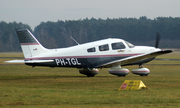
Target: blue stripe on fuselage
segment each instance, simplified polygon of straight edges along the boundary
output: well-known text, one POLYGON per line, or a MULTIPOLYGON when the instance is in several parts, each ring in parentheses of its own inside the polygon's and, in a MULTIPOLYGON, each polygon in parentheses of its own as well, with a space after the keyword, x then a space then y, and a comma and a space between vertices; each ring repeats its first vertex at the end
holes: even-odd
POLYGON ((102 64, 103 64, 116 60, 125 58, 128 56, 122 56, 120 57, 102 57, 86 58, 60 58, 54 59, 54 62, 44 63, 26 63, 26 65, 37 66, 43 66, 58 67, 71 67, 84 68, 88 68, 86 67, 92 68, 100 66, 102 64))

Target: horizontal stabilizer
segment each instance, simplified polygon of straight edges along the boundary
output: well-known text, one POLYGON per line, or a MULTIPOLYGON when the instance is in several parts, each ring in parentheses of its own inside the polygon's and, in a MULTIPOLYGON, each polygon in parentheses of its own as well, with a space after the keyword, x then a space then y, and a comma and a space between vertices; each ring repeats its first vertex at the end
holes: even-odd
POLYGON ((5 61, 5 63, 41 63, 54 62, 54 60, 30 60, 26 61, 22 60, 11 60, 9 61, 5 61))
POLYGON ((5 61, 5 63, 25 63, 24 60, 11 60, 9 61, 5 61))
POLYGON ((25 61, 25 63, 45 63, 50 62, 54 62, 54 60, 27 60, 29 61, 25 61))

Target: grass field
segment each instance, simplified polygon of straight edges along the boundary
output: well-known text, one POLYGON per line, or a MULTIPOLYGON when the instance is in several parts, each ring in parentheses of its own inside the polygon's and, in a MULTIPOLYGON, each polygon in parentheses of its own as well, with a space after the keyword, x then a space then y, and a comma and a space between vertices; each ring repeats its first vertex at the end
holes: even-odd
MULTIPOLYGON (((131 73, 125 77, 119 77, 112 75, 108 73, 108 69, 99 69, 100 73, 94 77, 90 78, 83 75, 79 74, 78 69, 70 68, 60 68, 38 67, 33 68, 29 66, 23 65, 7 65, 3 63, 3 61, 12 59, 14 58, 1 58, 4 57, 23 57, 22 53, 0 53, 0 58, 0 107, 16 107, 25 108, 38 107, 36 108, 60 107, 67 108, 65 107, 91 108, 102 107, 107 108, 114 107, 129 108, 160 107, 166 108, 167 107, 173 108, 174 107, 180 107, 180 61, 155 60, 143 66, 149 68, 151 72, 148 77, 142 77, 135 75, 131 73), (118 89, 125 80, 142 80, 148 88, 147 90, 129 91, 118 91, 118 89)), ((159 56, 158 59, 180 59, 180 52, 174 52, 167 55, 159 56)), ((139 67, 138 66, 125 66, 130 70, 134 69, 139 67)))

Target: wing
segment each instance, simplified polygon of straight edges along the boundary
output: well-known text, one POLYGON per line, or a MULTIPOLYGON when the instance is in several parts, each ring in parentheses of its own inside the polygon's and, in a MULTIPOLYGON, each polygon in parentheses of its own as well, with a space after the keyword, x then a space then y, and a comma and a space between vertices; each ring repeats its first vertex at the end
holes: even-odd
POLYGON ((9 61, 5 61, 5 63, 41 63, 54 62, 54 60, 27 60, 29 61, 21 60, 11 60, 9 61))
POLYGON ((150 53, 147 53, 139 55, 129 57, 122 59, 117 60, 110 62, 107 63, 99 66, 97 67, 112 67, 113 64, 115 64, 119 63, 120 65, 124 65, 139 61, 149 59, 157 56, 160 55, 172 52, 172 50, 163 50, 154 52, 150 53))

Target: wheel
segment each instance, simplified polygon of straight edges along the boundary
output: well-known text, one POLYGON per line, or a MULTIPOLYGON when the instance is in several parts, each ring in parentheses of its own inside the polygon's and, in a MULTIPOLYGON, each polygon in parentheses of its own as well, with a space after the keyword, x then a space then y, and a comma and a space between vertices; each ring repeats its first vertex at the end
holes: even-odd
POLYGON ((87 75, 87 77, 94 77, 94 75, 87 75))
POLYGON ((144 75, 139 75, 142 76, 148 76, 148 74, 142 74, 144 75))

